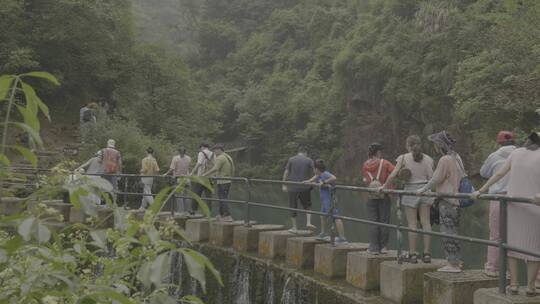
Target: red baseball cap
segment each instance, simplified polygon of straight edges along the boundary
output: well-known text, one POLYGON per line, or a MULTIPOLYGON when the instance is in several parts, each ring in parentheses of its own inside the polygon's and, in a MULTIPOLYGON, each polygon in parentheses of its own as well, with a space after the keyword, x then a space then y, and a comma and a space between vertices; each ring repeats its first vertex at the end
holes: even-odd
POLYGON ((500 131, 497 136, 497 143, 501 144, 504 143, 515 140, 514 139, 514 135, 513 132, 509 131, 500 131))

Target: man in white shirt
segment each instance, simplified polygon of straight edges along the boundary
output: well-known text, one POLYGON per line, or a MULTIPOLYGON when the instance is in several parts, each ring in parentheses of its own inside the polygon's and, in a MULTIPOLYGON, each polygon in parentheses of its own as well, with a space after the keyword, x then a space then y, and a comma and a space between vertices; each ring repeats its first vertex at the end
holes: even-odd
MULTIPOLYGON (((186 154, 186 149, 183 147, 179 147, 177 155, 173 157, 168 171, 163 175, 165 176, 173 172, 173 175, 176 179, 176 185, 180 184, 184 179, 186 182, 184 189, 178 196, 187 196, 187 189, 190 185, 189 180, 184 177, 190 175, 189 169, 191 162, 191 157, 186 154)), ((175 207, 175 211, 181 214, 184 214, 189 210, 187 205, 188 199, 180 197, 176 197, 175 201, 176 205, 175 207)))
MULTIPOLYGON (((209 169, 213 168, 214 156, 213 152, 209 150, 209 144, 204 142, 199 145, 199 152, 197 158, 197 162, 195 166, 191 171, 190 175, 203 176, 209 169)), ((193 183, 193 192, 202 198, 205 197, 211 197, 212 195, 210 190, 203 185, 198 183, 193 183)), ((192 202, 192 208, 189 212, 193 215, 198 209, 198 204, 194 199, 192 202)), ((205 202, 210 205, 209 201, 205 202)))

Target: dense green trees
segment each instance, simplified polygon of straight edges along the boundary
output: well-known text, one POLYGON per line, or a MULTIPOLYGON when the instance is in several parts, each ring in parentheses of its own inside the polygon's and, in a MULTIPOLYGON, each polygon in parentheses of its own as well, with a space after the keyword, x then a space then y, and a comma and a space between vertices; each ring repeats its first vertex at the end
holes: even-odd
POLYGON ((341 176, 354 177, 370 141, 383 141, 390 156, 402 151, 404 137, 412 132, 422 135, 444 128, 451 130, 460 141, 459 148, 470 163, 483 157, 499 127, 527 131, 539 124, 537 110, 540 106, 540 2, 533 0, 337 0, 273 0, 213 0, 119 1, 28 1, 4 0, 1 10, 0 67, 6 71, 40 67, 56 72, 65 84, 59 104, 68 99, 84 100, 93 95, 111 96, 117 103, 118 119, 129 120, 150 136, 194 147, 201 138, 249 146, 250 174, 278 176, 286 158, 298 144, 308 145, 314 156, 330 159, 341 176))

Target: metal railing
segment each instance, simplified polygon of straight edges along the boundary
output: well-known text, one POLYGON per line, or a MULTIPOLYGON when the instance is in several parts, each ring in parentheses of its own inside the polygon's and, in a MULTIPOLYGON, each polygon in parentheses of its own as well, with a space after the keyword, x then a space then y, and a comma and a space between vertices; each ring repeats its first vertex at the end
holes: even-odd
MULTIPOLYGON (((507 251, 512 251, 540 258, 540 253, 508 245, 507 236, 507 211, 508 203, 521 203, 539 205, 534 199, 521 197, 514 197, 503 195, 483 194, 477 197, 467 194, 434 193, 430 192, 422 194, 411 191, 386 189, 381 191, 373 188, 344 185, 322 185, 318 184, 253 178, 233 177, 209 177, 210 181, 224 180, 243 183, 246 193, 245 199, 241 200, 224 199, 203 197, 202 200, 244 205, 244 225, 251 226, 251 208, 255 207, 297 212, 305 214, 312 214, 327 217, 330 229, 331 242, 334 246, 335 232, 335 219, 363 224, 389 228, 397 231, 398 263, 402 262, 400 258, 402 251, 402 232, 409 232, 468 242, 481 245, 497 247, 499 251, 499 292, 505 295, 507 283, 507 251), (500 218, 499 223, 500 237, 499 241, 494 241, 473 237, 458 235, 447 234, 439 232, 412 228, 403 225, 401 200, 403 196, 420 196, 444 199, 460 199, 473 198, 480 201, 498 201, 500 205, 500 218), (335 201, 331 198, 332 205, 328 213, 289 207, 280 206, 270 203, 252 202, 252 185, 257 183, 293 186, 328 187, 332 188, 330 192, 333 196, 335 191, 352 191, 366 193, 382 193, 397 196, 397 224, 384 223, 352 217, 339 215, 334 215, 335 201)), ((86 174, 104 177, 113 176, 120 178, 124 178, 123 191, 115 190, 115 195, 123 195, 123 206, 127 206, 127 196, 135 196, 156 195, 128 191, 128 178, 134 178, 149 177, 161 179, 166 178, 173 178, 172 176, 127 174, 86 174)), ((188 199, 192 196, 176 195, 172 197, 188 199)), ((174 210, 170 210, 173 215, 174 210)))

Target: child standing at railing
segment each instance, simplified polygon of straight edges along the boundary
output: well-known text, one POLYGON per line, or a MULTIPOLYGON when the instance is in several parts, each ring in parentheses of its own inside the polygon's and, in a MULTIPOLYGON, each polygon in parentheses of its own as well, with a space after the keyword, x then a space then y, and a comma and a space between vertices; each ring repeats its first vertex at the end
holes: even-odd
MULTIPOLYGON (((323 159, 316 160, 314 165, 315 171, 315 175, 310 179, 304 182, 313 183, 315 182, 320 184, 321 212, 328 214, 337 215, 339 214, 339 210, 336 205, 332 206, 332 202, 334 197, 332 194, 331 184, 332 186, 337 178, 327 170, 323 159)), ((335 244, 345 244, 347 241, 344 235, 344 226, 341 219, 335 219, 335 223, 338 235, 335 239, 335 244)), ((330 237, 328 233, 328 217, 321 216, 321 232, 317 237, 318 240, 330 241, 330 237)))

